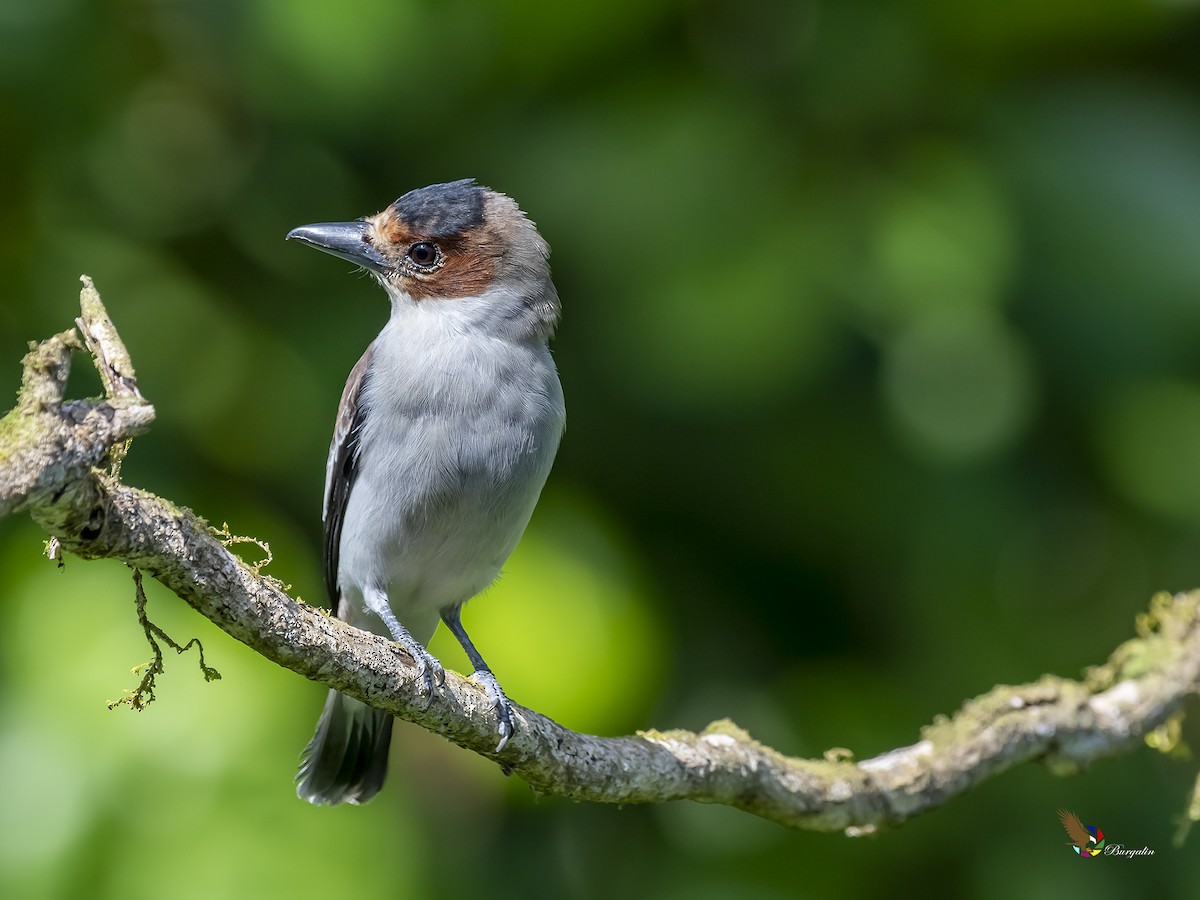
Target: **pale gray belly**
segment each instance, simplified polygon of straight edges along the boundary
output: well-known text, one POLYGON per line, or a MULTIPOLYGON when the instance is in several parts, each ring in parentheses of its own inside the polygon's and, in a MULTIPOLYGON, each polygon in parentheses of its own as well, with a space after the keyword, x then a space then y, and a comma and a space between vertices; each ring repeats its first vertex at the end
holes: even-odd
POLYGON ((506 421, 500 416, 484 416, 469 422, 428 416, 407 422, 393 442, 363 445, 362 465, 348 501, 341 545, 339 583, 357 593, 374 587, 387 591, 390 605, 400 620, 426 618, 434 611, 466 601, 492 583, 525 529, 552 463, 561 424, 548 415, 529 422, 506 421))

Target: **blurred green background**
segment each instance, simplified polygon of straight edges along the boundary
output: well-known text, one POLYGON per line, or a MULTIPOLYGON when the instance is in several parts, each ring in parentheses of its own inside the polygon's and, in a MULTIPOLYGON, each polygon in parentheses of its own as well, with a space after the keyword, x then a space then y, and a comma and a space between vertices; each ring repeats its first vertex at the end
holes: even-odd
MULTIPOLYGON (((318 520, 328 434, 344 376, 387 316, 383 293, 343 263, 282 241, 294 225, 368 215, 412 187, 471 175, 517 198, 547 237, 566 316, 556 344, 570 424, 541 507, 502 584, 467 609, 467 626, 513 698, 574 728, 613 735, 647 727, 697 727, 726 714, 784 752, 811 756, 841 745, 864 757, 917 740, 919 726, 991 687, 1102 662, 1155 591, 1200 587, 1200 13, 1194 0, 863 3, 827 0, 529 2, 7 0, 0 10, 0 395, 13 396, 26 343, 70 326, 81 272, 94 276, 159 414, 126 463, 126 479, 272 544, 275 575, 322 603, 318 520)), ((135 621, 130 573, 114 562, 45 562, 38 529, 14 518, 0 522, 0 895, 17 898, 424 897, 884 898, 901 886, 959 898, 1190 896, 1196 846, 1170 847, 1195 766, 1146 750, 1065 779, 1026 765, 893 832, 866 840, 788 831, 730 810, 693 804, 617 809, 540 797, 493 766, 412 727, 398 727, 389 786, 368 808, 313 809, 295 799, 290 779, 324 697, 319 687, 266 663, 151 584, 150 615, 180 641, 199 635, 223 681, 204 684, 191 658, 169 658, 156 703, 144 714, 106 710, 149 654, 135 621), (1153 860, 1079 862, 1064 845, 1055 808, 1071 808, 1119 843, 1158 850, 1153 860)), ((460 670, 465 662, 440 635, 434 649, 460 670)), ((98 389, 81 364, 75 393, 98 389)))

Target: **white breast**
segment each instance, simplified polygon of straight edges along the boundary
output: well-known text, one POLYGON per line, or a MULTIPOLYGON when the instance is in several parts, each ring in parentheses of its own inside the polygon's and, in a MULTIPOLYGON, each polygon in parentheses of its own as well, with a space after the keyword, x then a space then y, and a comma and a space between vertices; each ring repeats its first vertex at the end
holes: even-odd
POLYGON ((493 582, 526 527, 551 466, 563 428, 565 402, 545 340, 498 338, 480 323, 469 299, 451 302, 425 301, 398 308, 377 341, 365 392, 358 475, 347 503, 340 550, 339 584, 349 597, 373 587, 386 590, 395 615, 409 627, 436 622, 436 610, 468 600, 493 582))

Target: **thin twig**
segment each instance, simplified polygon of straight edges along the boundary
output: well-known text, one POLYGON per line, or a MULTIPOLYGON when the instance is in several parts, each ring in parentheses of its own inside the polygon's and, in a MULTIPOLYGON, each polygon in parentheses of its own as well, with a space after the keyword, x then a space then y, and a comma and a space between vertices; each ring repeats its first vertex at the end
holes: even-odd
POLYGON ((108 702, 109 710, 125 704, 137 711, 143 711, 155 698, 156 677, 164 672, 163 653, 159 641, 163 642, 181 655, 194 645, 198 648, 200 670, 206 681, 220 680, 220 672, 206 664, 203 647, 198 638, 193 638, 181 646, 149 619, 146 609, 147 602, 141 570, 133 568, 137 617, 154 656, 150 662, 134 667, 133 674, 142 673, 142 678, 137 688, 125 691, 123 697, 108 702))

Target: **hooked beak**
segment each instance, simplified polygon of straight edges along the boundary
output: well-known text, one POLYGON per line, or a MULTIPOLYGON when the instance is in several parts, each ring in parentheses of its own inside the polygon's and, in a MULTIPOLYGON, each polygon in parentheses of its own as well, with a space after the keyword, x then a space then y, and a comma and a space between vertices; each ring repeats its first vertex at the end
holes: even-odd
POLYGON ((302 226, 294 229, 287 234, 286 239, 295 239, 328 253, 380 274, 386 273, 391 268, 367 237, 367 225, 363 222, 344 222, 340 223, 325 223, 302 226))

